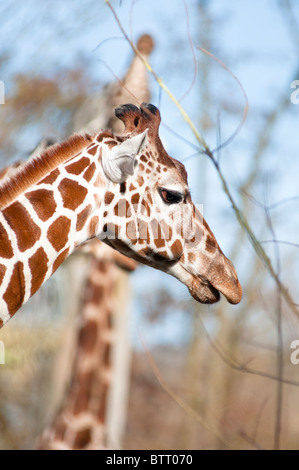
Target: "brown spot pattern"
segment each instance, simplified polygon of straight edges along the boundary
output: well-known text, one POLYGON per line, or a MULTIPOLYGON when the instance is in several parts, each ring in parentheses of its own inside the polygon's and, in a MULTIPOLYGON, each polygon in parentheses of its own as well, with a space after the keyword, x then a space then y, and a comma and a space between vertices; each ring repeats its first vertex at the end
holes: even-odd
POLYGON ((134 221, 129 221, 126 225, 126 234, 127 236, 133 244, 136 244, 137 242, 137 233, 136 226, 134 221))
POLYGON ((87 372, 83 372, 78 376, 77 381, 76 388, 77 394, 75 398, 74 407, 73 411, 75 415, 87 410, 89 402, 90 396, 91 387, 93 376, 93 371, 89 371, 87 372))
POLYGON ((34 223, 30 215, 21 203, 15 202, 2 211, 5 218, 9 224, 11 228, 15 233, 17 239, 17 243, 21 253, 32 247, 39 238, 40 238, 41 232, 40 228, 34 223))
POLYGON ((79 184, 75 181, 68 179, 63 179, 60 184, 58 188, 61 194, 63 200, 63 204, 66 209, 74 210, 81 205, 85 198, 87 194, 87 189, 79 184))
POLYGON ((53 184, 56 180, 60 173, 58 169, 56 169, 52 171, 48 176, 41 180, 39 184, 43 184, 41 183, 48 184, 53 184))
POLYGON ((91 205, 89 205, 79 213, 77 217, 76 230, 79 231, 83 228, 90 213, 91 209, 91 205))
POLYGON ((67 256, 69 252, 69 248, 67 248, 58 256, 53 264, 52 274, 57 270, 59 266, 63 263, 67 256))
POLYGON ((139 175, 137 179, 137 181, 139 185, 139 186, 143 186, 144 185, 144 181, 143 177, 139 175))
POLYGON ((14 267, 12 275, 9 284, 5 293, 3 296, 4 301, 7 303, 8 309, 11 316, 22 306, 24 300, 25 290, 25 284, 24 267, 22 262, 17 262, 14 267))
POLYGON ((29 265, 31 272, 32 276, 31 297, 42 285, 47 272, 48 266, 48 258, 43 248, 39 248, 35 254, 29 259, 29 265))
POLYGON ((12 246, 7 233, 2 224, 0 222, 0 257, 2 257, 8 259, 12 257, 13 255, 13 251, 12 246))
POLYGON ((84 179, 88 182, 91 180, 95 172, 96 168, 95 164, 93 162, 86 170, 83 175, 84 179))
POLYGON ((161 239, 154 239, 154 242, 157 248, 159 249, 164 247, 165 245, 165 240, 164 240, 160 238, 161 239))
POLYGON ((104 289, 101 285, 94 285, 90 279, 88 287, 86 289, 86 303, 90 303, 97 306, 102 300, 105 294, 104 289))
POLYGON ((26 194, 27 199, 29 200, 33 207, 36 213, 41 220, 44 221, 48 220, 54 213, 56 209, 56 204, 53 192, 45 189, 38 189, 40 190, 33 191, 26 194))
POLYGON ((104 200, 105 204, 108 205, 111 203, 114 197, 114 194, 112 192, 108 191, 105 193, 104 200))
POLYGON ((65 167, 66 171, 69 173, 77 175, 81 174, 86 168, 89 165, 90 161, 87 157, 83 157, 78 161, 70 164, 65 167))
POLYGON ((89 233, 90 237, 92 237, 96 236, 97 232, 98 222, 98 218, 97 216, 93 216, 90 222, 89 227, 89 233))
POLYGON ((0 285, 2 282, 6 272, 6 268, 5 266, 0 264, 0 285))
POLYGON ((50 242, 57 252, 61 250, 66 244, 68 240, 69 233, 71 222, 66 216, 61 216, 51 224, 48 230, 47 235, 50 242))
POLYGON ((93 320, 89 320, 88 322, 84 324, 80 331, 79 338, 79 344, 82 349, 88 354, 92 352, 95 346, 97 341, 98 329, 97 322, 93 320))
POLYGON ((156 247, 160 249, 160 248, 165 247, 165 240, 163 236, 161 231, 161 227, 157 219, 153 219, 151 222, 151 226, 154 240, 156 247))
POLYGON ((90 442, 92 437, 91 430, 89 427, 85 427, 87 428, 81 430, 76 433, 73 446, 74 450, 79 450, 83 448, 90 442))
POLYGON ((207 236, 206 245, 206 249, 208 252, 213 253, 215 252, 218 246, 218 245, 215 239, 213 238, 208 234, 207 236))
POLYGON ((126 199, 120 199, 114 208, 114 213, 116 216, 125 217, 130 216, 131 208, 130 210, 130 205, 126 199))
POLYGON ((142 214, 143 214, 149 217, 151 214, 150 206, 149 206, 148 202, 144 199, 143 199, 141 204, 142 214))
POLYGON ((148 243, 150 242, 150 238, 148 229, 148 225, 146 222, 139 218, 137 218, 138 230, 138 234, 139 242, 142 243, 146 240, 147 244, 148 243))
POLYGON ((111 131, 107 130, 107 131, 102 132, 98 135, 96 139, 98 142, 102 142, 104 139, 108 137, 111 138, 113 135, 111 131))
POLYGON ((131 201, 133 205, 137 205, 139 203, 140 197, 139 193, 135 193, 133 196, 132 194, 131 201))
POLYGON ((97 150, 98 147, 96 146, 93 147, 88 150, 88 153, 94 156, 96 154, 97 150))
POLYGON ((171 249, 171 251, 174 257, 176 258, 180 257, 183 251, 183 247, 181 242, 179 241, 181 240, 177 240, 172 244, 171 249))
POLYGON ((100 422, 105 423, 106 419, 107 401, 107 395, 108 389, 107 391, 107 386, 103 386, 103 389, 102 394, 99 400, 100 405, 98 411, 97 415, 100 422))

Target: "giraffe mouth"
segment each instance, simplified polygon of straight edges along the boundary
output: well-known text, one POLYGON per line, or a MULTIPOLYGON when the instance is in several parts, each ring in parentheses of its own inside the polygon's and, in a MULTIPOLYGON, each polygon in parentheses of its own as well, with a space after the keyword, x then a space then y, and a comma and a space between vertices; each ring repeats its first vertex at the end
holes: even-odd
POLYGON ((233 304, 237 304, 241 301, 242 295, 242 289, 238 279, 235 279, 221 283, 211 282, 206 279, 204 280, 200 278, 193 278, 191 286, 187 286, 192 297, 197 301, 201 303, 208 304, 217 303, 220 299, 220 294, 224 295, 229 303, 233 304))
POLYGON ((194 278, 191 285, 188 288, 191 295, 195 300, 201 303, 208 304, 217 303, 220 299, 220 292, 214 287, 212 285, 209 281, 203 281, 198 278, 194 278))

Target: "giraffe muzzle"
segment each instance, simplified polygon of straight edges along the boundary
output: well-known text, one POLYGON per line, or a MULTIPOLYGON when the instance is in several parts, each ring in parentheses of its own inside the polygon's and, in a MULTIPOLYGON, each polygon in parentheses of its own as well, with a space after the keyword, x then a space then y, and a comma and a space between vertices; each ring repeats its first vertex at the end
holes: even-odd
POLYGON ((224 295, 229 303, 233 304, 237 304, 241 301, 242 297, 242 289, 238 279, 229 281, 219 284, 213 284, 207 280, 205 281, 195 278, 190 287, 188 287, 191 295, 195 300, 201 303, 208 304, 217 303, 220 299, 220 294, 224 295))
POLYGON ((220 294, 224 295, 228 302, 232 304, 238 304, 242 298, 242 290, 235 268, 229 259, 221 252, 219 252, 218 256, 214 261, 210 263, 208 269, 200 269, 199 267, 191 273, 192 278, 187 280, 186 284, 192 297, 197 301, 206 304, 214 303, 220 300, 220 294))

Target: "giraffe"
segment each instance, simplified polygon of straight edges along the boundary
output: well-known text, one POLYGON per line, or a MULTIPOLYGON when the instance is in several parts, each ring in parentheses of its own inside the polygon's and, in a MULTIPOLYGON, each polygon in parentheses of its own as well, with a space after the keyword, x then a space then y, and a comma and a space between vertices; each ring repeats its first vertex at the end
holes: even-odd
POLYGON ((115 285, 118 275, 117 266, 129 271, 135 270, 136 265, 134 261, 101 243, 91 242, 82 249, 86 249, 88 254, 92 253, 87 281, 85 287, 83 308, 77 328, 76 356, 74 361, 70 384, 64 402, 52 422, 44 431, 38 441, 37 450, 84 450, 107 449, 107 432, 106 425, 107 403, 109 392, 113 378, 110 366, 111 352, 116 338, 114 332, 113 319, 115 285))
MULTIPOLYGON (((102 352, 106 336, 102 334, 102 328, 90 326, 89 331, 93 336, 95 345, 93 367, 91 367, 92 380, 88 382, 90 389, 80 387, 79 364, 86 363, 85 357, 90 354, 89 349, 81 346, 77 321, 71 321, 71 333, 69 327, 70 341, 64 342, 63 354, 58 357, 59 371, 63 360, 63 371, 71 369, 70 379, 64 376, 63 383, 67 382, 63 395, 57 402, 55 417, 50 420, 38 441, 39 447, 44 449, 79 448, 120 448, 123 435, 125 431, 127 402, 129 391, 129 384, 131 351, 129 337, 129 318, 130 314, 127 302, 129 282, 127 271, 135 270, 136 262, 102 243, 93 241, 82 245, 77 253, 85 253, 88 258, 80 256, 81 262, 88 265, 87 278, 83 277, 79 296, 77 300, 79 318, 85 320, 85 313, 90 310, 91 297, 93 302, 93 310, 99 317, 94 325, 101 321, 101 326, 110 323, 111 327, 110 336, 114 339, 109 348, 109 357, 103 357, 102 352), (74 435, 74 428, 81 424, 76 411, 71 405, 74 394, 85 393, 98 398, 98 404, 85 411, 85 416, 89 415, 90 426, 80 430, 91 440, 74 443, 70 442, 70 436, 74 435), (107 394, 102 395, 102 367, 111 378, 107 386, 107 394), (92 273, 92 278, 104 280, 101 286, 102 297, 99 299, 99 286, 91 282, 90 269, 92 273), (98 423, 97 409, 101 406, 105 417, 104 423, 98 423), (115 307, 111 310, 106 307, 109 296, 113 297, 115 307), (62 439, 58 438, 62 422, 66 426, 62 439), (68 365, 76 350, 76 360, 69 369, 68 365), (101 426, 101 437, 97 430, 101 426), (107 274, 103 279, 103 271, 107 274), (98 436, 97 440, 92 436, 98 436), (84 287, 87 282, 88 288, 84 287)), ((115 117, 113 110, 118 104, 130 100, 136 105, 151 99, 147 72, 140 58, 134 54, 125 76, 117 82, 107 85, 101 95, 88 98, 75 114, 72 124, 73 129, 92 133, 101 128, 111 127, 115 133, 122 133, 122 122, 115 117)), ((154 43, 151 36, 144 34, 137 41, 137 49, 147 59, 153 49, 154 43)), ((67 269, 77 269, 72 264, 67 263, 67 269)))
POLYGON ((210 228, 193 204, 188 187, 186 170, 182 164, 167 154, 159 137, 160 112, 153 104, 143 103, 140 108, 131 104, 122 105, 115 110, 116 115, 124 124, 125 128, 122 136, 116 136, 110 131, 104 131, 92 136, 87 134, 71 136, 66 142, 52 146, 39 157, 32 159, 0 187, 0 326, 4 325, 16 312, 42 285, 77 247, 87 240, 96 237, 113 248, 135 260, 170 274, 186 285, 194 299, 203 303, 213 303, 219 300, 221 292, 233 305, 241 301, 242 290, 234 267, 221 250, 210 228))
MULTIPOLYGON (((91 352, 80 344, 80 335, 78 331, 78 319, 85 319, 86 305, 90 303, 91 296, 102 326, 107 323, 107 316, 112 316, 110 323, 113 327, 110 332, 110 337, 118 338, 110 347, 109 361, 104 364, 102 351, 105 340, 100 327, 93 330, 96 335, 94 357, 97 357, 97 362, 93 361, 92 375, 93 379, 89 381, 91 394, 99 399, 99 404, 86 411, 85 415, 89 414, 89 429, 88 433, 91 438, 87 448, 101 448, 104 444, 111 448, 120 448, 126 420, 126 407, 129 387, 130 351, 128 332, 129 309, 118 301, 117 306, 112 312, 107 308, 106 301, 110 293, 117 294, 122 298, 128 294, 128 276, 122 271, 135 269, 136 263, 104 244, 93 241, 81 246, 76 252, 78 256, 65 265, 66 270, 78 269, 82 263, 82 274, 76 288, 76 294, 69 306, 71 318, 67 331, 68 339, 64 336, 63 349, 56 359, 59 363, 58 378, 55 374, 55 410, 55 418, 48 423, 38 442, 39 448, 50 449, 72 448, 70 438, 80 423, 76 411, 70 404, 75 395, 89 392, 80 386, 78 368, 78 364, 84 363, 84 357, 91 352), (108 384, 107 398, 103 404, 106 416, 105 423, 101 423, 102 437, 96 440, 91 437, 97 435, 98 419, 96 408, 100 407, 102 382, 101 377, 102 366, 107 374, 110 367, 111 383, 108 384), (102 279, 104 269, 107 276, 101 287, 103 294, 102 298, 98 298, 98 286, 91 282, 88 273, 90 268, 95 279, 102 279), (58 438, 62 421, 66 428, 62 439, 58 438), (62 382, 57 385, 57 377, 59 382, 61 363, 64 372, 62 382), (76 351, 76 361, 71 359, 76 351), (85 252, 86 258, 79 254, 85 252), (89 287, 85 288, 86 281, 89 287), (87 272, 87 278, 83 275, 87 272), (114 283, 117 287, 116 293, 114 283), (99 301, 97 306, 95 300, 99 301)), ((138 104, 150 98, 147 73, 139 57, 135 55, 125 76, 116 83, 107 85, 103 96, 88 99, 76 114, 72 127, 76 130, 81 129, 92 133, 101 125, 113 128, 114 132, 121 132, 122 123, 114 116, 113 107, 119 102, 124 102, 131 97, 133 103, 138 104), (92 120, 90 112, 94 113, 92 120)), ((144 35, 138 40, 137 47, 142 56, 148 56, 153 48, 153 39, 148 35, 144 35)), ((29 159, 33 158, 52 144, 51 139, 43 139, 31 154, 29 159)), ((2 170, 3 175, 12 175, 14 167, 24 165, 24 160, 2 170)), ((87 447, 87 443, 77 442, 74 448, 87 447)))

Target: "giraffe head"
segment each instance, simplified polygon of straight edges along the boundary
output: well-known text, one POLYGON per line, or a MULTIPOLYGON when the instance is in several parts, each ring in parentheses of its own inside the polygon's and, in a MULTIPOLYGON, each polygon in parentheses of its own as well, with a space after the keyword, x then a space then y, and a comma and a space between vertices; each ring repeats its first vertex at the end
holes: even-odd
POLYGON ((186 171, 184 165, 167 154, 159 138, 160 112, 155 106, 143 103, 139 109, 133 105, 123 105, 115 110, 116 116, 125 124, 124 134, 103 139, 102 154, 102 164, 106 180, 103 215, 103 230, 100 237, 104 242, 128 256, 138 261, 156 268, 174 276, 187 286, 192 296, 198 301, 204 303, 213 303, 219 300, 221 292, 233 305, 241 301, 242 290, 235 270, 231 262, 225 257, 208 225, 193 203, 189 191, 186 171))

